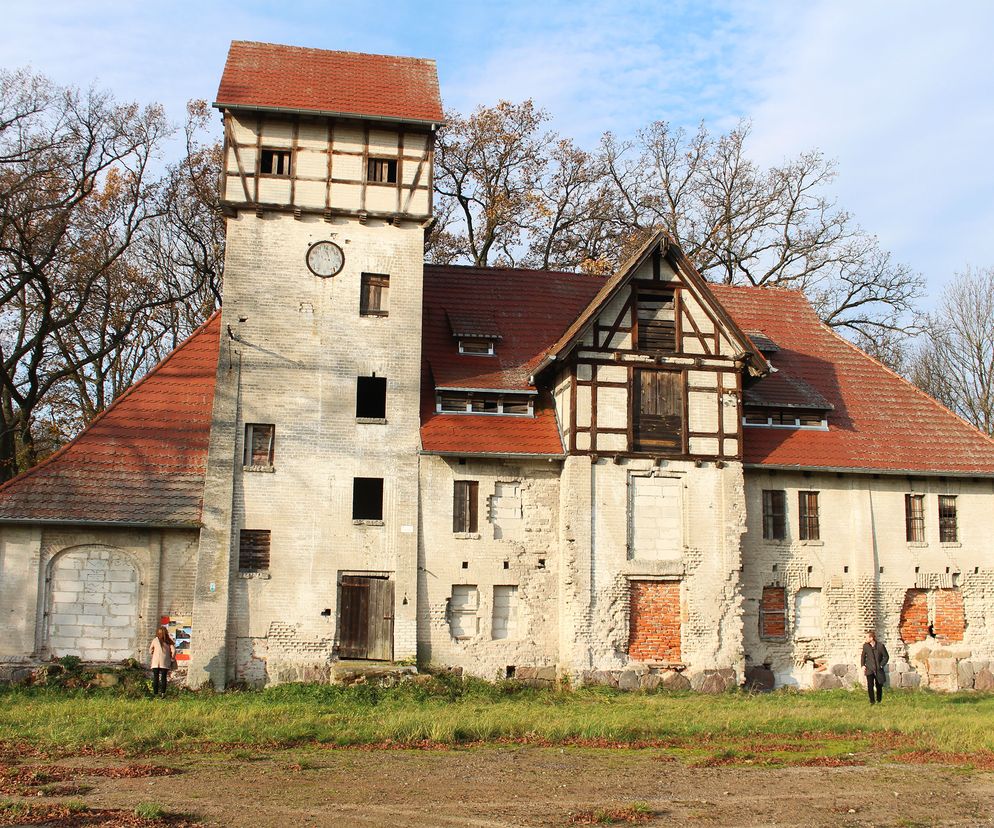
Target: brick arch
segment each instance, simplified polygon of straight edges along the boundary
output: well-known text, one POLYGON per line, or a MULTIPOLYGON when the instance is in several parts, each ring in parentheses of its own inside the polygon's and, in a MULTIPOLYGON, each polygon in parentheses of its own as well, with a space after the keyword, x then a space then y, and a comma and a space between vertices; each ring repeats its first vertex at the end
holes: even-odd
POLYGON ((46 608, 45 650, 52 656, 76 656, 87 662, 118 661, 136 656, 137 646, 141 576, 139 565, 132 556, 117 547, 94 544, 67 548, 54 555, 48 565, 46 608))

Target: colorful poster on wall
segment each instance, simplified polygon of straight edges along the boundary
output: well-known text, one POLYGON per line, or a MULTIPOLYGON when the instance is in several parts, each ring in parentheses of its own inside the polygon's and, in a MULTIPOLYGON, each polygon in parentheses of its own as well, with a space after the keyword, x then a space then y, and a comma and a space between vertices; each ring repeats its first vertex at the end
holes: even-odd
POLYGON ((191 648, 192 618, 188 616, 162 616, 160 623, 166 627, 175 644, 176 652, 176 661, 181 665, 190 660, 191 648))

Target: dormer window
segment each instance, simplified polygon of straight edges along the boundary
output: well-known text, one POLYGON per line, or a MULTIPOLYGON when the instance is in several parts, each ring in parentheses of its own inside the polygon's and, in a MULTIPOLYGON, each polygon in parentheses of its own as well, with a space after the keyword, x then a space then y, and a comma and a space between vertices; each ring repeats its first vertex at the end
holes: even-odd
POLYGON ((436 412, 447 414, 476 414, 518 416, 534 416, 534 394, 507 392, 474 392, 459 390, 439 390, 436 395, 436 412))
POLYGON ((742 425, 752 427, 788 428, 799 429, 828 430, 827 415, 824 411, 809 409, 745 407, 742 425))
POLYGON ((495 356, 495 342, 493 339, 477 338, 461 338, 459 341, 459 353, 462 354, 478 356, 495 356))
POLYGON ((268 149, 264 148, 261 150, 260 169, 261 174, 274 176, 287 177, 291 176, 291 150, 268 149))

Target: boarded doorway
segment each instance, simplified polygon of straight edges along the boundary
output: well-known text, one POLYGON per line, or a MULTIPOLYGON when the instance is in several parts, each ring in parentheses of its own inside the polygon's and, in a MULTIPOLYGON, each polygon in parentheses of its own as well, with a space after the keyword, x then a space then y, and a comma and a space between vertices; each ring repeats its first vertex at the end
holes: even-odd
POLYGON ((345 658, 393 661, 394 583, 386 578, 362 576, 342 576, 341 583, 339 621, 340 638, 339 645, 339 656, 345 658))

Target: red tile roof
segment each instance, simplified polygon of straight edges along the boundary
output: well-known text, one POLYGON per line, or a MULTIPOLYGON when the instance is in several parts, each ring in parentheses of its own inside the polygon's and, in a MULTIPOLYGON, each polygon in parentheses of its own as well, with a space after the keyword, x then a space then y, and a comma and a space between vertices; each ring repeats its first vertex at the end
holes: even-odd
MULTIPOLYGON (((809 384, 835 408, 828 415, 829 431, 756 428, 744 428, 744 462, 751 464, 820 468, 994 475, 994 442, 820 322, 809 302, 798 291, 714 285, 711 290, 742 328, 761 331, 781 348, 769 357, 774 367, 809 384)), ((763 378, 754 387, 759 390, 772 379, 763 378)))
POLYGON ((563 455, 564 451, 551 398, 546 394, 541 395, 536 404, 534 417, 493 415, 457 414, 439 414, 434 412, 434 395, 428 393, 428 408, 423 408, 421 434, 423 451, 472 455, 484 454, 563 455))
POLYGON ((242 41, 232 41, 217 95, 217 107, 285 109, 381 118, 403 121, 440 123, 443 119, 436 67, 433 60, 315 49, 242 41))
POLYGON ((75 439, 46 460, 0 487, 0 520, 115 523, 161 526, 195 526, 199 524, 219 345, 220 319, 219 312, 103 412, 75 439))

